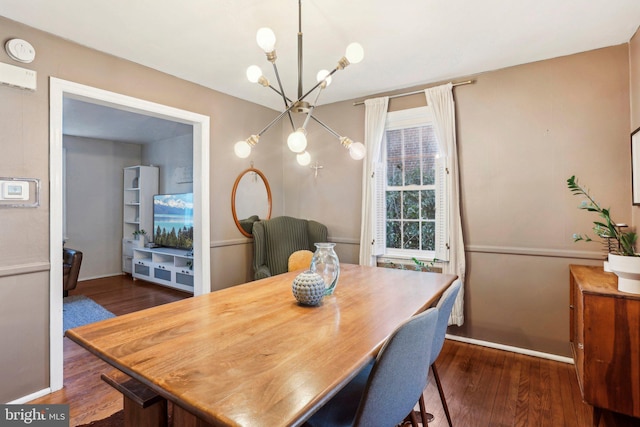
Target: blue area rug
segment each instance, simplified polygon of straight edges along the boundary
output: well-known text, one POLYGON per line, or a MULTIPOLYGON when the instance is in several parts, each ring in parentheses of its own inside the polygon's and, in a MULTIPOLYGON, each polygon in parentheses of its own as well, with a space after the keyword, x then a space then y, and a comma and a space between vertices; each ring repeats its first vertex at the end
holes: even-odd
POLYGON ((63 300, 63 333, 69 329, 114 317, 115 315, 88 297, 80 295, 65 297, 63 300))

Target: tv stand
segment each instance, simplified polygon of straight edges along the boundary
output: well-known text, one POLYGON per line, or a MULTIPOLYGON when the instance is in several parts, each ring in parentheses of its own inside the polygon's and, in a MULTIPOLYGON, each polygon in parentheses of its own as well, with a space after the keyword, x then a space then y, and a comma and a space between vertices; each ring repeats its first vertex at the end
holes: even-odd
POLYGON ((194 287, 193 255, 192 251, 185 249, 178 249, 158 247, 159 248, 133 248, 133 268, 132 275, 134 279, 140 279, 188 292, 193 293, 194 287))

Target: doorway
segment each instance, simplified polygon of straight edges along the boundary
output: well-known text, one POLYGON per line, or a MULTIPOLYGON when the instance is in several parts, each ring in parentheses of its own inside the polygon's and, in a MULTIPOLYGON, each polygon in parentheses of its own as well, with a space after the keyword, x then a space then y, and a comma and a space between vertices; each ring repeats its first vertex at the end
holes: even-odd
POLYGON ((194 230, 200 230, 194 234, 193 242, 194 264, 194 295, 200 295, 211 291, 210 267, 209 178, 209 117, 199 114, 59 79, 51 78, 50 83, 50 277, 50 383, 51 392, 63 387, 63 338, 60 332, 62 328, 62 259, 63 227, 63 145, 62 141, 63 103, 64 98, 69 98, 113 108, 186 124, 193 126, 193 176, 194 230))

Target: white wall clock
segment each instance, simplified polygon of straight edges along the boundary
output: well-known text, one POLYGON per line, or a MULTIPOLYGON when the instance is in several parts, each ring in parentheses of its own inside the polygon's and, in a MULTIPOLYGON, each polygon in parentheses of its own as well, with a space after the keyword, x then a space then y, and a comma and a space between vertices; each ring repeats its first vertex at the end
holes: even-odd
POLYGON ((30 63, 34 60, 35 56, 35 50, 32 45, 28 42, 24 40, 15 38, 17 39, 12 39, 6 42, 5 47, 6 52, 13 60, 24 63, 30 63))

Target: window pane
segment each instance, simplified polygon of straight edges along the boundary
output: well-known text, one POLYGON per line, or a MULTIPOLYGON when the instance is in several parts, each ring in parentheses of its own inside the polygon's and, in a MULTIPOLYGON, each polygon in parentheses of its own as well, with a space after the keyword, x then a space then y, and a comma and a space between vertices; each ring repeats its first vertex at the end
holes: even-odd
POLYGON ((419 207, 419 191, 403 191, 403 219, 419 219, 420 210, 419 207))
POLYGON ((435 220, 435 190, 422 190, 421 193, 421 219, 426 219, 435 220))
POLYGON ((435 157, 423 157, 423 185, 435 185, 435 157))
POLYGON ((400 221, 386 221, 386 248, 392 248, 401 249, 401 242, 400 221))
POLYGON ((404 130, 404 154, 405 176, 405 180, 404 185, 420 185, 421 179, 421 147, 420 128, 415 127, 413 128, 408 128, 404 130))
POLYGON ((419 222, 403 222, 403 249, 420 249, 419 222))
POLYGON ((386 206, 387 214, 386 212, 387 219, 401 219, 401 191, 387 191, 386 196, 386 206))
POLYGON ((402 130, 391 130, 386 132, 387 158, 387 185, 392 186, 402 186, 402 173, 403 169, 402 162, 402 130))
POLYGON ((426 250, 433 251, 435 250, 435 222, 428 221, 426 222, 422 222, 422 250, 426 250))
POLYGON ((438 146, 433 126, 424 126, 422 135, 423 153, 423 185, 435 185, 435 159, 438 153, 438 146))

